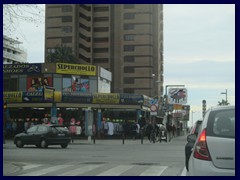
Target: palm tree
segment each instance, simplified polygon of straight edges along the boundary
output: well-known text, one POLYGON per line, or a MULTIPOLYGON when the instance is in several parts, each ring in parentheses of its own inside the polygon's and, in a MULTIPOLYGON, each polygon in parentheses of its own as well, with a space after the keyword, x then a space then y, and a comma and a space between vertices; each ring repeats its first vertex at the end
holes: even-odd
POLYGON ((76 57, 74 56, 71 48, 63 45, 61 44, 60 46, 56 46, 53 50, 54 51, 48 52, 48 53, 46 58, 47 62, 51 62, 68 63, 76 63, 78 62, 76 57))
POLYGON ((218 106, 230 105, 228 104, 231 104, 227 101, 223 99, 222 99, 221 103, 219 100, 218 102, 218 106))

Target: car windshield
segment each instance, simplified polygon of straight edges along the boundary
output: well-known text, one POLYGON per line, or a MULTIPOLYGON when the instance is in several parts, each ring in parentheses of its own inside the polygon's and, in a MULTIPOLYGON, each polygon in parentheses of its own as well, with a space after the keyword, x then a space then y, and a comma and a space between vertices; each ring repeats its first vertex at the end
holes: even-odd
POLYGON ((227 110, 215 111, 210 114, 208 124, 208 131, 210 136, 224 137, 235 138, 235 110, 231 109, 233 110, 227 110))

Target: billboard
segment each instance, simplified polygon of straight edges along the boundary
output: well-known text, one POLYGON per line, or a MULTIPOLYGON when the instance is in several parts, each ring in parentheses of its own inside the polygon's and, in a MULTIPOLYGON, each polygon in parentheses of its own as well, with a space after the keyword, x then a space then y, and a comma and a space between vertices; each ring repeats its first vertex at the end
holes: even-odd
POLYGON ((169 88, 168 91, 168 103, 171 104, 187 104, 187 89, 185 88, 169 88))

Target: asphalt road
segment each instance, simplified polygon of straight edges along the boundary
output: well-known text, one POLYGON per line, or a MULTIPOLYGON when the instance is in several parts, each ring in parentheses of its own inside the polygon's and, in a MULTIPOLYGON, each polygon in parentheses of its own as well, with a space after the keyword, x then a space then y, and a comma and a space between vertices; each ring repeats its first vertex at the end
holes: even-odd
POLYGON ((140 139, 134 140, 130 139, 123 141, 119 139, 117 140, 96 140, 94 145, 93 141, 83 140, 76 140, 65 149, 63 149, 59 146, 50 146, 46 149, 37 148, 34 146, 24 146, 24 148, 17 148, 12 141, 7 141, 3 148, 3 175, 8 176, 16 176, 20 175, 33 176, 55 176, 59 175, 72 176, 123 176, 179 176, 184 174, 184 147, 186 143, 186 136, 180 136, 174 138, 171 142, 151 143, 145 138, 142 145, 140 139))

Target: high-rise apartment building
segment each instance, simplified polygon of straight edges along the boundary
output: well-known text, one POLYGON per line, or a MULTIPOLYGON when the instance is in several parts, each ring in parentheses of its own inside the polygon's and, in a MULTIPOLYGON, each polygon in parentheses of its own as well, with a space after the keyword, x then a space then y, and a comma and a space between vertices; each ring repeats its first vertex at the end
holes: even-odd
POLYGON ((45 58, 49 52, 53 52, 57 46, 63 45, 71 48, 74 56, 78 58, 79 63, 84 64, 91 64, 98 65, 112 72, 112 92, 132 93, 143 94, 153 97, 162 95, 163 91, 163 5, 157 4, 48 4, 46 8, 45 43, 45 58))
POLYGON ((26 63, 27 61, 27 54, 26 50, 19 44, 21 44, 23 43, 19 41, 11 38, 4 35, 3 38, 3 64, 11 64, 26 63))

